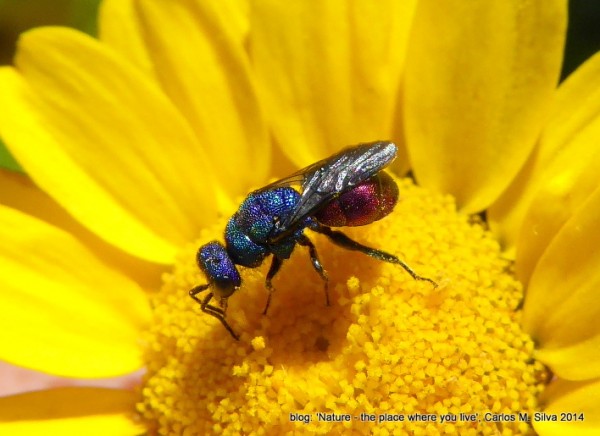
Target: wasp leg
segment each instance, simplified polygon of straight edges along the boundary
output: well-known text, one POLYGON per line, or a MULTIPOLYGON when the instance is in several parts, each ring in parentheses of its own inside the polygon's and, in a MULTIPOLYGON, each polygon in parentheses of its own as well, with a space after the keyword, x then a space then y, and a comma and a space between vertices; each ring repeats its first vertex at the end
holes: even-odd
POLYGON ((419 275, 411 269, 408 265, 392 254, 363 245, 353 240, 343 233, 322 225, 312 227, 311 229, 315 231, 324 234, 335 244, 344 248, 354 251, 358 251, 379 260, 399 265, 416 280, 427 281, 431 283, 435 288, 438 286, 436 282, 431 279, 419 275))
POLYGON ((272 284, 272 280, 279 270, 284 260, 279 259, 277 256, 273 255, 272 262, 266 277, 266 285, 268 292, 268 296, 265 308, 262 315, 266 315, 270 304, 272 295, 274 291, 274 288, 272 284))
POLYGON ((302 235, 298 242, 301 245, 309 247, 309 252, 312 264, 314 268, 321 277, 324 282, 325 287, 326 303, 327 306, 330 306, 329 291, 328 287, 329 279, 327 273, 323 268, 318 256, 316 248, 310 239, 304 235, 302 235))
MULTIPOLYGON (((209 284, 198 286, 189 291, 190 297, 196 301, 200 306, 202 311, 214 317, 219 320, 228 331, 234 339, 239 341, 239 335, 236 334, 228 323, 225 318, 225 310, 209 304, 209 303, 214 296, 213 293, 209 293, 202 301, 196 295, 209 288, 209 284)), ((226 299, 224 303, 226 305, 226 299)))

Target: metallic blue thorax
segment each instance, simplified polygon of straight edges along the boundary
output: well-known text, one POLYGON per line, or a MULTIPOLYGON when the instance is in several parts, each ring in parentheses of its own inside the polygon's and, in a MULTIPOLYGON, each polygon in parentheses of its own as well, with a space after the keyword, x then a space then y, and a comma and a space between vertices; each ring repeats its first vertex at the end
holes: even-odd
POLYGON ((281 259, 289 258, 298 239, 302 234, 305 226, 299 226, 298 230, 275 243, 272 242, 279 232, 278 224, 293 213, 296 205, 300 199, 300 194, 292 188, 285 187, 252 193, 245 199, 238 210, 228 222, 225 232, 226 249, 234 263, 248 267, 258 267, 267 255, 272 254, 281 259))

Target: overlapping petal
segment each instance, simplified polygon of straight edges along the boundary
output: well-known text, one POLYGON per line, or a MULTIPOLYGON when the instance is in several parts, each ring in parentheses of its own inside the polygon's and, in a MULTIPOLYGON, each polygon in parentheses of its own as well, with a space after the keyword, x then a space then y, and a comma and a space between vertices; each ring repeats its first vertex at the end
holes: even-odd
POLYGON ((139 19, 136 12, 136 0, 103 0, 100 6, 98 23, 99 39, 104 43, 110 46, 139 68, 147 75, 156 80, 156 74, 155 67, 152 62, 142 35, 139 19))
POLYGON ((207 188, 214 179, 206 158, 187 123, 164 95, 134 67, 91 38, 69 29, 47 28, 30 31, 22 37, 16 61, 17 69, 4 68, 0 73, 0 90, 4 98, 0 114, 0 132, 14 155, 39 186, 51 195, 77 219, 107 241, 138 257, 167 264, 181 245, 194 237, 201 225, 210 222, 216 213, 215 191, 207 188))
POLYGON ((519 278, 526 283, 529 279, 536 262, 559 229, 581 205, 598 185, 598 174, 600 170, 600 150, 597 143, 600 133, 600 53, 579 67, 558 89, 550 115, 536 151, 517 179, 497 204, 489 209, 489 217, 497 228, 497 235, 510 247, 518 244, 516 265, 519 278))
MULTIPOLYGON (((99 9, 99 37, 101 41, 109 45, 152 77, 156 78, 155 66, 152 61, 141 26, 139 14, 141 8, 139 0, 103 0, 99 9)), ((249 6, 246 0, 238 0, 234 2, 213 1, 211 7, 218 8, 220 13, 227 18, 227 29, 237 45, 242 47, 246 42, 249 29, 249 6)), ((195 3, 201 6, 206 4, 206 1, 188 0, 182 0, 178 3, 193 7, 195 3)), ((169 4, 177 4, 174 0, 169 4)))
POLYGON ((346 145, 378 139, 395 139, 394 121, 400 77, 403 69, 405 49, 415 2, 370 2, 366 1, 348 2, 341 0, 321 2, 282 2, 271 0, 262 0, 251 4, 251 17, 250 52, 265 107, 277 141, 289 158, 299 166, 304 166, 346 145))
MULTIPOLYGON (((158 84, 187 120, 194 131, 208 160, 207 164, 219 169, 215 173, 220 187, 232 198, 265 181, 270 157, 270 146, 267 128, 251 76, 249 62, 244 46, 248 23, 243 11, 227 2, 200 2, 181 0, 167 2, 152 0, 137 0, 133 6, 134 22, 139 24, 139 34, 134 34, 134 40, 143 40, 143 47, 122 46, 117 42, 112 45, 125 52, 140 51, 146 54, 152 67, 158 84), (239 171, 247 166, 252 171, 239 171)), ((112 27, 109 15, 104 20, 108 29, 112 27)), ((207 183, 206 189, 216 189, 207 183)), ((115 9, 123 8, 113 5, 115 9)), ((129 5, 126 12, 130 13, 129 5)))
POLYGON ((571 380, 582 380, 600 377, 600 294, 597 290, 600 286, 600 249, 600 235, 597 218, 600 214, 600 187, 590 197, 573 215, 556 235, 537 264, 534 271, 527 291, 523 315, 523 327, 538 344, 538 358, 552 369, 559 377, 571 380))
POLYGON ((477 2, 424 0, 419 3, 412 32, 404 85, 404 101, 406 141, 413 169, 420 183, 429 188, 453 194, 464 212, 480 211, 490 205, 508 185, 526 160, 541 129, 560 71, 566 23, 566 0, 554 0, 543 2, 477 2))
POLYGON ((101 261, 120 271, 125 275, 138 283, 145 289, 154 289, 165 269, 163 265, 152 263, 126 253, 103 240, 69 215, 62 207, 47 194, 39 189, 28 176, 6 170, 0 170, 0 204, 9 207, 46 222, 71 234, 94 253, 101 261))
POLYGON ((551 383, 544 392, 541 399, 545 405, 544 412, 549 416, 556 415, 556 421, 538 419, 533 421, 533 426, 540 436, 562 436, 568 434, 572 434, 580 436, 593 436, 598 434, 600 430, 600 393, 600 378, 586 382, 572 382, 564 380, 558 380, 551 383))
POLYGON ((139 340, 141 330, 149 320, 150 310, 146 296, 139 286, 119 272, 104 265, 84 246, 71 235, 44 222, 4 206, 0 206, 0 235, 3 242, 0 252, 0 275, 2 282, 0 297, 2 312, 0 319, 0 359, 25 367, 53 374, 74 377, 105 377, 126 374, 139 368, 142 364, 139 340))
POLYGON ((67 436, 72 435, 96 435, 100 436, 111 435, 140 435, 144 430, 140 423, 134 422, 131 415, 137 396, 132 392, 117 390, 94 388, 62 388, 47 391, 35 392, 0 398, 0 433, 12 436, 50 434, 67 436))

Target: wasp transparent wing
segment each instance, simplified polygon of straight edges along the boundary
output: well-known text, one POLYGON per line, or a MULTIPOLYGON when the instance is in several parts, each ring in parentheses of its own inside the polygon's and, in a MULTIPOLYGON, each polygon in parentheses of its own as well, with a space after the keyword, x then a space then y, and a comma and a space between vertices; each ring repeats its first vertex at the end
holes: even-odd
POLYGON ((391 142, 379 141, 349 147, 330 157, 315 163, 289 176, 260 189, 260 191, 285 186, 300 185, 302 189, 301 198, 292 214, 279 224, 279 233, 274 238, 278 240, 293 232, 297 227, 301 226, 306 218, 340 194, 367 180, 392 162, 397 155, 397 146, 391 142))

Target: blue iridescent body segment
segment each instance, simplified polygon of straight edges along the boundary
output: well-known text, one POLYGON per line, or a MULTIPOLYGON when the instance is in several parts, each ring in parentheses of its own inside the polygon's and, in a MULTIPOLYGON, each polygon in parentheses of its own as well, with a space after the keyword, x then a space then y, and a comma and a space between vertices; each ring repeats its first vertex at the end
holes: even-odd
POLYGON ((397 153, 397 147, 392 142, 378 141, 347 148, 336 154, 249 194, 228 222, 225 231, 225 246, 216 240, 200 247, 197 256, 198 265, 206 275, 208 283, 196 287, 190 291, 190 296, 200 304, 202 311, 218 319, 235 339, 240 339, 225 319, 227 300, 241 285, 242 281, 236 265, 251 268, 259 267, 268 256, 272 256, 271 265, 266 276, 266 287, 269 292, 264 314, 268 311, 273 291, 272 280, 285 260, 289 258, 298 244, 307 247, 313 267, 324 281, 327 306, 329 305, 328 276, 320 262, 316 248, 304 232, 306 228, 325 235, 335 244, 346 249, 360 252, 379 260, 400 265, 416 280, 426 280, 437 286, 433 280, 418 275, 396 256, 358 243, 339 231, 330 229, 335 227, 368 225, 390 214, 398 200, 399 192, 395 181, 381 170, 392 162, 397 153), (210 288, 211 292, 202 301, 196 295, 210 288), (209 304, 212 298, 216 298, 220 307, 209 304))
POLYGON ((299 226, 298 230, 274 244, 269 244, 280 232, 279 223, 293 213, 301 197, 297 191, 287 186, 266 191, 251 193, 244 201, 238 210, 228 222, 225 233, 226 248, 236 264, 248 267, 258 267, 267 255, 272 254, 282 259, 289 258, 305 226, 299 226))

